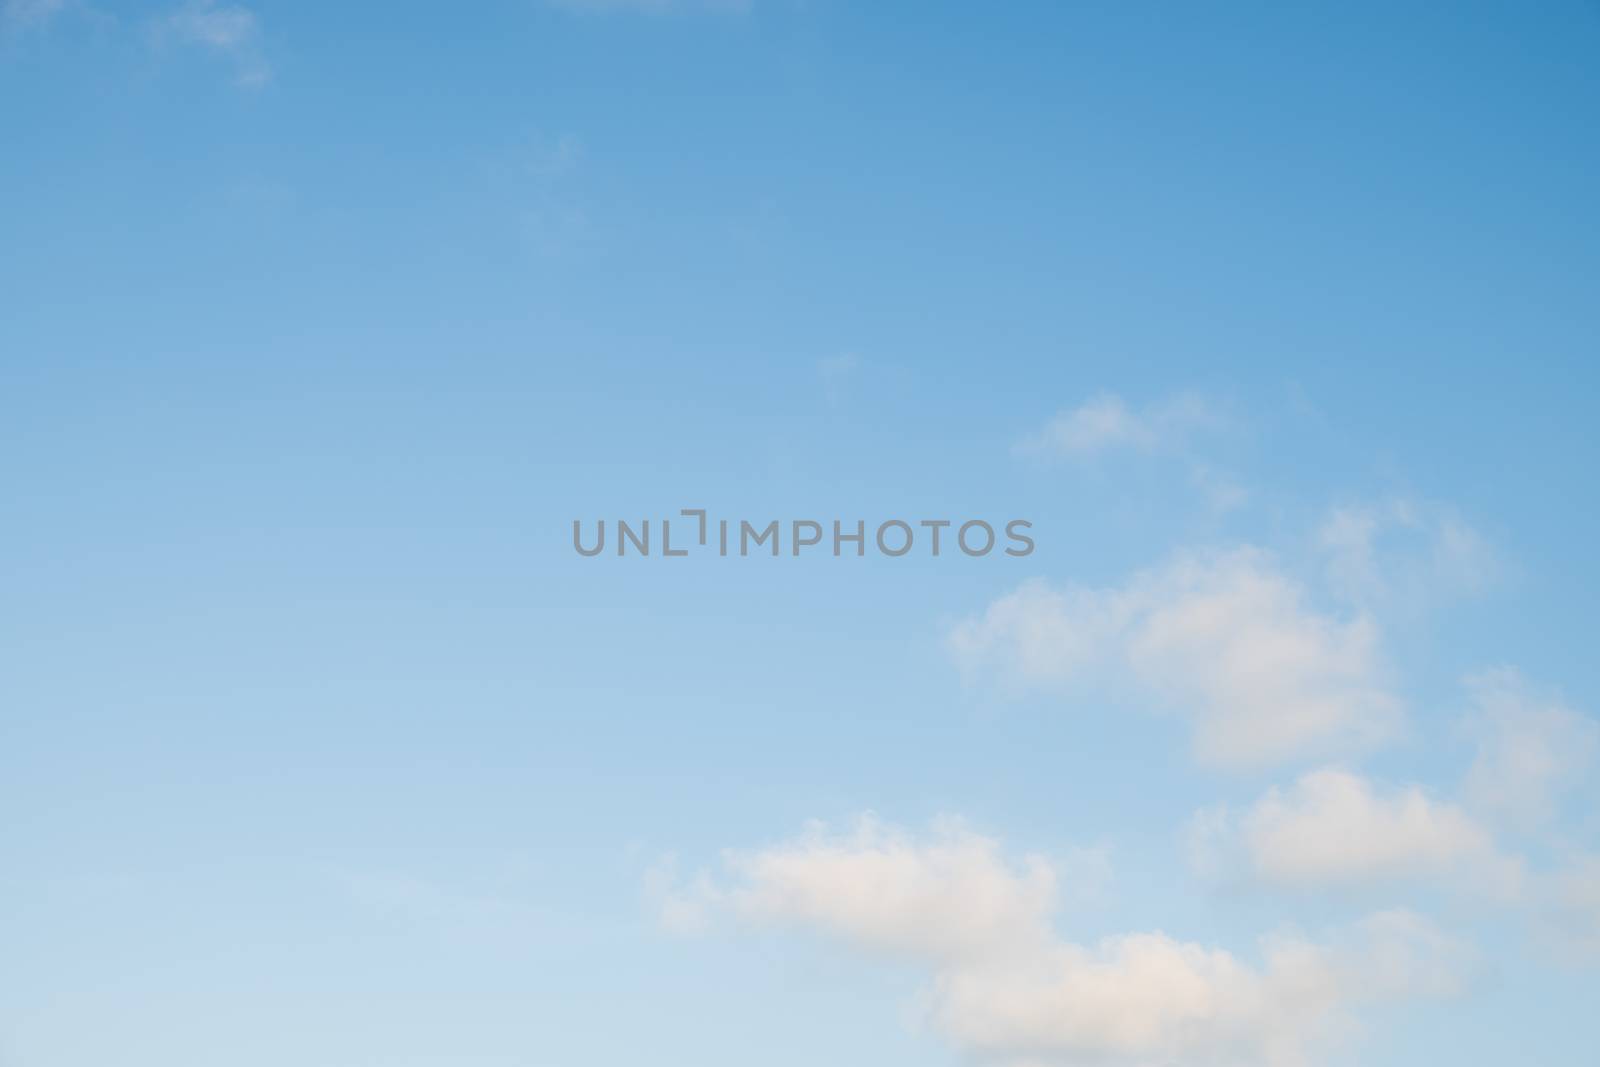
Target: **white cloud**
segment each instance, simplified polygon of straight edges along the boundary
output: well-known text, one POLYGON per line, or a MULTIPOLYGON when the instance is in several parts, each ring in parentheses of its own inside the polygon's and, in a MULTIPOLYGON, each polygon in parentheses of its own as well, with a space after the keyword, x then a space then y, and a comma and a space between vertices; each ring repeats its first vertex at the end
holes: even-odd
POLYGON ((1353 1028, 1353 1012, 1362 1005, 1455 993, 1472 960, 1471 952, 1420 917, 1403 911, 1371 916, 1329 943, 1317 943, 1291 934, 1262 939, 1260 965, 1227 951, 1178 940, 1158 932, 1107 937, 1092 947, 1060 942, 1026 961, 952 970, 937 976, 929 1003, 932 1024, 980 1062, 1013 1065, 1138 1065, 1180 1063, 1194 1067, 1300 1066, 1353 1028))
POLYGON ((1216 765, 1259 765, 1318 753, 1364 749, 1391 737, 1399 726, 1402 707, 1386 687, 1377 651, 1377 628, 1368 617, 1337 618, 1312 611, 1300 586, 1277 569, 1266 554, 1247 548, 1219 554, 1185 556, 1114 589, 1058 589, 1033 581, 992 603, 982 615, 962 622, 947 635, 950 654, 969 677, 992 677, 1010 687, 1058 686, 1106 672, 1125 677, 1192 720, 1197 756, 1216 765))
POLYGON ((1465 798, 1474 808, 1523 830, 1550 821, 1555 816, 1557 794, 1580 783, 1600 750, 1600 724, 1564 706, 1557 698, 1534 693, 1514 670, 1502 667, 1467 679, 1477 709, 1467 719, 1466 728, 1477 744, 1477 753, 1464 781, 1465 798))
POLYGON ((1059 413, 1042 431, 1019 442, 1015 449, 1019 454, 1050 459, 1085 458, 1120 449, 1148 452, 1176 448, 1194 431, 1221 426, 1224 420, 1202 397, 1185 393, 1134 411, 1117 394, 1101 393, 1076 408, 1059 413))
POLYGON ((745 918, 806 923, 866 946, 887 952, 943 960, 994 952, 1001 946, 1031 945, 1041 936, 1058 891, 1055 869, 1043 856, 1030 856, 1014 867, 1001 857, 997 843, 950 821, 940 823, 929 838, 920 841, 867 815, 848 833, 834 834, 821 824, 812 824, 799 839, 752 853, 728 853, 723 861, 738 885, 723 893, 702 879, 690 892, 669 894, 662 899, 670 924, 682 927, 685 916, 710 908, 728 908, 745 918))
POLYGON ((1405 880, 1434 879, 1491 896, 1508 899, 1519 893, 1523 879, 1522 862, 1499 852, 1490 833, 1459 807, 1431 797, 1418 786, 1383 790, 1357 774, 1338 769, 1323 769, 1306 774, 1287 789, 1272 788, 1256 804, 1236 816, 1220 808, 1198 813, 1190 828, 1191 858, 1204 873, 1226 877, 1241 865, 1254 880, 1286 888, 1350 887, 1405 880))
POLYGON ((259 87, 271 79, 271 70, 259 52, 260 23, 254 12, 241 5, 218 4, 216 0, 189 0, 166 16, 157 27, 158 36, 203 49, 228 58, 234 64, 237 84, 249 88, 259 87))
POLYGON ((1264 940, 1259 963, 1154 931, 1111 937, 1089 947, 1060 939, 1050 925, 1062 879, 1056 865, 1038 854, 1008 862, 997 842, 950 823, 922 839, 869 819, 850 832, 836 835, 817 825, 796 841, 725 858, 725 885, 704 876, 689 892, 706 911, 748 922, 787 924, 817 931, 868 952, 921 962, 930 972, 920 1011, 927 1025, 978 1062, 1011 1065, 1141 1065, 1176 1062, 1194 1065, 1284 1067, 1304 1063, 1314 1049, 1346 1028, 1349 1012, 1366 1002, 1451 992, 1467 953, 1420 918, 1403 913, 1377 915, 1331 942, 1318 944, 1289 934, 1264 940))
POLYGON ((1337 507, 1329 513, 1316 535, 1317 548, 1325 554, 1327 579, 1332 590, 1357 603, 1418 602, 1435 590, 1473 592, 1491 582, 1500 567, 1488 542, 1467 523, 1445 507, 1405 498, 1396 498, 1378 503, 1337 507))

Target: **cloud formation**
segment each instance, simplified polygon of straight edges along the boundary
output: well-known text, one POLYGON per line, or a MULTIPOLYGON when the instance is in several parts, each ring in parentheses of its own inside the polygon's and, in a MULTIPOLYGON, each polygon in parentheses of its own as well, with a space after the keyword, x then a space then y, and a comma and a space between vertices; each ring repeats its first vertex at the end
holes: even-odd
POLYGON ((1451 591, 1474 592, 1487 586, 1499 571, 1499 563, 1485 538, 1448 508, 1407 498, 1395 498, 1376 503, 1343 506, 1331 510, 1316 533, 1316 544, 1325 557, 1328 587, 1352 603, 1423 602, 1431 593, 1451 591))
POLYGON ((254 12, 241 5, 218 4, 216 0, 188 0, 182 6, 166 15, 157 26, 159 38, 199 48, 228 59, 234 66, 236 83, 247 88, 258 88, 271 79, 271 70, 259 50, 260 24, 254 12))
POLYGON ((1312 610, 1303 589, 1259 550, 1244 548, 1217 554, 1186 555, 1111 589, 1058 588, 1030 581, 951 630, 946 641, 950 653, 969 678, 991 678, 1008 687, 1059 688, 1093 676, 1131 679, 1138 689, 1191 719, 1197 756, 1207 763, 1228 766, 1264 765, 1316 754, 1366 749, 1391 737, 1401 724, 1401 703, 1388 689, 1378 653, 1376 624, 1364 614, 1342 619, 1312 610))
POLYGON ((1179 1063, 1208 1067, 1301 1066, 1347 1035, 1361 1006, 1456 993, 1472 952, 1414 913, 1397 911, 1374 914, 1322 944, 1291 934, 1262 939, 1258 965, 1226 951, 1177 940, 1158 932, 1109 937, 1090 947, 1060 942, 1030 960, 948 971, 938 976, 930 1002, 936 1028, 980 1062, 1010 1065, 1141 1065, 1179 1063))
POLYGON ((1458 806, 1433 798, 1418 786, 1385 789, 1348 770, 1327 768, 1307 773, 1286 789, 1272 788, 1251 807, 1235 815, 1220 807, 1198 813, 1190 827, 1191 859, 1202 872, 1219 878, 1241 875, 1268 885, 1296 889, 1349 888, 1401 881, 1436 879, 1496 898, 1508 899, 1519 895, 1524 880, 1522 862, 1499 851, 1490 833, 1458 806))
POLYGON ((1600 855, 1586 854, 1579 856, 1565 869, 1550 878, 1546 883, 1540 925, 1547 942, 1560 957, 1573 964, 1593 964, 1600 961, 1600 855))
POLYGON ((728 853, 724 861, 736 884, 724 892, 703 881, 689 894, 664 899, 669 925, 683 929, 693 910, 726 909, 748 919, 797 921, 827 929, 875 950, 921 957, 957 958, 995 952, 999 947, 1032 944, 1041 934, 1057 895, 1056 869, 1041 856, 1029 856, 1013 867, 1001 857, 997 843, 948 820, 938 825, 929 840, 920 841, 867 815, 849 833, 833 834, 822 823, 811 824, 802 836, 784 845, 751 853, 728 853))
POLYGON ((1526 831, 1556 818, 1558 795, 1582 782, 1600 752, 1600 724, 1568 708, 1556 698, 1537 693, 1511 668, 1498 668, 1467 679, 1476 709, 1467 717, 1466 728, 1477 744, 1476 756, 1465 778, 1464 794, 1469 804, 1499 821, 1526 831))
POLYGON ((1221 1067, 1292 1067, 1349 1028, 1352 1013, 1366 1003, 1453 992, 1470 953, 1424 920, 1401 911, 1377 914, 1321 944, 1289 933, 1262 940, 1259 963, 1156 931, 1113 936, 1088 946, 1062 940, 1051 925, 1061 881, 1056 865, 1039 854, 1008 862, 998 842, 949 821, 918 837, 868 818, 841 835, 815 824, 799 839, 725 857, 721 882, 705 874, 681 894, 663 893, 663 903, 745 923, 780 924, 815 931, 868 953, 917 962, 930 974, 920 1005, 924 1022, 977 1062, 1017 1067, 1044 1065, 1138 1065, 1174 1062, 1221 1067))
POLYGON ((1129 407, 1119 395, 1102 392, 1075 408, 1061 412, 1040 431, 1020 441, 1015 449, 1018 454, 1048 459, 1083 459, 1123 449, 1146 453, 1174 449, 1183 444, 1193 432, 1220 427, 1225 421, 1207 401, 1195 394, 1181 394, 1138 410, 1129 407))

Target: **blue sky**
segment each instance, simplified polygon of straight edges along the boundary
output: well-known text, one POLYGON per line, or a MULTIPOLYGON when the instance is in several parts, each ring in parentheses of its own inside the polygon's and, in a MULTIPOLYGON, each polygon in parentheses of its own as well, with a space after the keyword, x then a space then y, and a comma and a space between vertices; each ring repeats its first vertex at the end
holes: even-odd
POLYGON ((1600 689, 1588 612, 1600 596, 1596 345, 1600 342, 1600 10, 1591 4, 853 4, 823 0, 510 0, 467 5, 2 0, 0 50, 0 1066, 601 1067, 623 1064, 1341 1065, 1590 1063, 1600 962, 1600 689), (696 506, 733 521, 1031 520, 1032 555, 730 558, 579 557, 571 522, 660 520, 696 506))

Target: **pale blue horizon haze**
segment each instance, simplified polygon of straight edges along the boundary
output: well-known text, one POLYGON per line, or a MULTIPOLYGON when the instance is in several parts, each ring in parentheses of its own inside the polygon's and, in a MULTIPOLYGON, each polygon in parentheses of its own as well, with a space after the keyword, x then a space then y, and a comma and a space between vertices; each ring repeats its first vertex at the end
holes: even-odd
POLYGON ((1593 1063, 1600 978, 1600 675, 1594 656, 1600 451, 1600 8, 1593 4, 873 4, 826 0, 501 0, 469 5, 176 0, 0 0, 0 1067, 528 1067, 900 1065, 1279 1067, 1593 1063), (1029 520, 1031 555, 909 554, 789 552, 791 520, 1029 520), (780 556, 583 557, 572 549, 573 520, 690 525, 679 509, 783 526, 780 556))

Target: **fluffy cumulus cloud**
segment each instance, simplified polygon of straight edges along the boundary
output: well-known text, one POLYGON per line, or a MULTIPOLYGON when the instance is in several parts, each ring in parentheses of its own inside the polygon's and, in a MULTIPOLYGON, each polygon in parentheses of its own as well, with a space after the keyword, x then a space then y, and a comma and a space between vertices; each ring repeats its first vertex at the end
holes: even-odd
POLYGON ((1469 803, 1493 818, 1521 829, 1529 829, 1554 819, 1560 794, 1582 782, 1600 750, 1600 724, 1564 705, 1558 698, 1534 691, 1513 669, 1501 668, 1471 677, 1467 682, 1476 709, 1467 717, 1467 729, 1477 744, 1477 754, 1467 774, 1464 790, 1469 803))
POLYGON ((939 976, 929 1000, 934 1026, 981 1062, 1012 1065, 1145 1065, 1179 1063, 1208 1067, 1288 1066, 1306 1064, 1350 1032, 1363 1005, 1453 994, 1472 965, 1472 951, 1424 919, 1404 911, 1376 913, 1322 943, 1287 934, 1262 939, 1256 964, 1224 950, 1181 941, 1157 932, 1110 937, 1090 947, 1058 942, 1029 960, 949 971, 939 976))
POLYGON ((1235 815, 1222 807, 1197 814, 1190 831, 1191 857, 1202 872, 1218 878, 1241 874, 1268 884, 1290 888, 1357 887, 1404 880, 1435 879, 1495 898, 1514 898, 1524 884, 1521 862, 1499 851, 1490 833, 1458 806, 1434 798, 1417 786, 1385 789, 1343 769, 1322 769, 1304 775, 1287 789, 1272 788, 1250 808, 1235 815))
POLYGON ((948 635, 948 649, 970 679, 992 678, 1009 687, 1057 687, 1092 678, 1132 678, 1137 687, 1193 721, 1196 754, 1213 765, 1260 765, 1317 753, 1358 750, 1383 742, 1397 731, 1403 709, 1387 685, 1378 653, 1376 623, 1362 614, 1341 618, 1314 610, 1303 588, 1262 552, 1247 548, 1219 554, 1185 556, 1116 588, 1057 588, 1038 582, 1028 583, 991 604, 983 614, 960 623, 948 635))
POLYGON ((1140 409, 1131 408, 1119 395, 1103 393, 1072 409, 1061 412, 1040 431, 1021 440, 1016 447, 1018 454, 1048 459, 1081 459, 1119 450, 1153 452, 1180 448, 1195 431, 1219 427, 1225 421, 1209 403, 1195 394, 1182 394, 1140 409))
POLYGON ((1038 854, 1008 861, 998 842, 949 822, 921 837, 868 820, 840 835, 816 825, 797 840, 725 857, 723 870, 658 898, 672 909, 686 906, 744 923, 778 923, 818 931, 866 952, 919 961, 929 973, 920 1004, 925 1024, 977 1062, 1008 1065, 1140 1065, 1160 1063, 1278 1067, 1301 1064, 1347 1029, 1362 1003, 1448 993, 1466 968, 1467 951, 1424 920, 1403 912, 1379 914, 1324 942, 1284 934, 1263 940, 1255 960, 1154 932, 1114 936, 1086 946, 1061 939, 1051 923, 1064 876, 1052 861, 1038 854))
POLYGON ((996 842, 958 828, 948 828, 923 845, 869 820, 845 838, 831 839, 823 827, 815 827, 797 843, 736 858, 732 865, 742 885, 734 900, 742 913, 759 918, 799 921, 832 930, 869 947, 897 953, 955 958, 975 956, 1007 946, 1024 946, 1037 938, 1057 892, 1054 869, 1040 856, 1027 857, 1014 869, 1001 858, 996 842))
POLYGON ((730 909, 745 918, 807 922, 885 952, 953 958, 997 951, 998 947, 1036 942, 1054 905, 1058 889, 1056 868, 1042 856, 1029 856, 1013 867, 1004 860, 995 841, 971 832, 955 821, 941 821, 930 838, 920 841, 869 816, 862 818, 849 833, 835 834, 815 823, 798 840, 753 853, 728 853, 724 864, 735 877, 735 887, 723 891, 701 878, 688 894, 670 894, 662 899, 669 926, 697 926, 707 908, 730 909))

